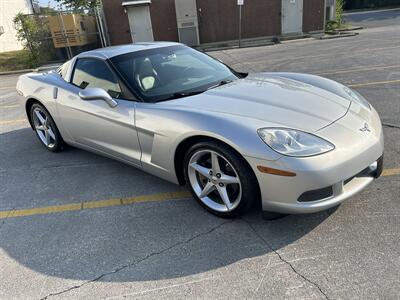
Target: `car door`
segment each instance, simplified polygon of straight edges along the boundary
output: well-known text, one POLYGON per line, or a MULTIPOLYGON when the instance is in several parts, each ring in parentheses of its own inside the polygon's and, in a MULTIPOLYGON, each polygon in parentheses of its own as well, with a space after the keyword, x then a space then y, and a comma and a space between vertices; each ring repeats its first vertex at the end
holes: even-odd
POLYGON ((135 102, 131 100, 125 100, 122 85, 115 74, 105 60, 94 58, 78 58, 74 66, 70 80, 69 89, 61 89, 57 98, 57 109, 62 121, 62 125, 65 131, 67 131, 74 143, 102 152, 114 157, 136 165, 140 165, 141 152, 135 125, 135 102), (117 106, 112 108, 104 100, 84 100, 79 97, 79 92, 88 87, 94 87, 101 88, 108 92, 111 97, 118 102, 117 106))

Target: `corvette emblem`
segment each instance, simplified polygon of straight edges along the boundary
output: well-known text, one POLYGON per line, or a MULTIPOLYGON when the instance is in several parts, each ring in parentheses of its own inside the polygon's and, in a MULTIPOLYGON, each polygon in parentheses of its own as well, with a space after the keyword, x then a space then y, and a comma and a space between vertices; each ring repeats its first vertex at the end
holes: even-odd
POLYGON ((365 125, 361 128, 359 130, 363 132, 371 132, 371 131, 368 124, 366 123, 363 124, 365 125))

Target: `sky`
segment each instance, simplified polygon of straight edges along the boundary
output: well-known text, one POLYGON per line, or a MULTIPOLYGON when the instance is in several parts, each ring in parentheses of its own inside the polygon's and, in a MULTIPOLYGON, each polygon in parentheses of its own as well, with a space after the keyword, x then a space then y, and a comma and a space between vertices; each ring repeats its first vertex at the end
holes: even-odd
POLYGON ((40 6, 44 6, 45 7, 49 6, 55 8, 53 7, 57 7, 57 2, 54 0, 39 0, 38 2, 40 6))

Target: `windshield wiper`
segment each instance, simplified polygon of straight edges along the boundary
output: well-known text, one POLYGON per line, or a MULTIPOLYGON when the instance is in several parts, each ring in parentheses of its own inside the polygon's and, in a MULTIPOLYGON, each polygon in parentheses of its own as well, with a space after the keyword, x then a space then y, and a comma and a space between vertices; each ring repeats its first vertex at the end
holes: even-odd
POLYGON ((208 90, 224 85, 232 82, 232 80, 223 80, 214 85, 209 87, 209 88, 206 89, 208 90))
POLYGON ((222 80, 216 84, 209 87, 205 90, 196 91, 188 92, 180 92, 174 93, 167 97, 159 100, 156 102, 166 101, 175 99, 182 98, 190 96, 197 95, 203 93, 208 90, 224 85, 232 82, 232 80, 222 80))
POLYGON ((206 91, 202 90, 202 91, 184 92, 180 92, 174 93, 168 97, 160 100, 158 101, 164 101, 176 99, 200 94, 206 91))

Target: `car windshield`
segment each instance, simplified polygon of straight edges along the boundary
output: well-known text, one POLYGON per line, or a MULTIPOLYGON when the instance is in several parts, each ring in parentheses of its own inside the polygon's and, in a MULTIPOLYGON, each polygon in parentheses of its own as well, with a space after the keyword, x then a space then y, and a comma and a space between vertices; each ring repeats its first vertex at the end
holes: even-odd
POLYGON ((207 55, 188 47, 182 45, 178 45, 129 53, 117 56, 110 59, 111 62, 125 80, 141 97, 145 102, 156 102, 188 96, 201 93, 213 87, 238 79, 240 75, 236 73, 228 67, 207 55))

